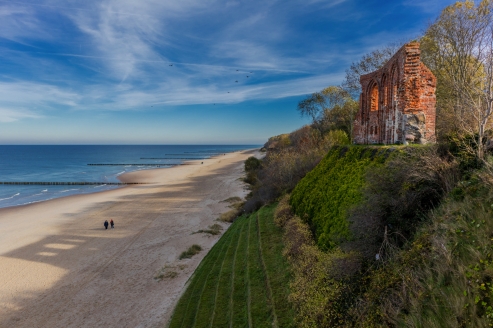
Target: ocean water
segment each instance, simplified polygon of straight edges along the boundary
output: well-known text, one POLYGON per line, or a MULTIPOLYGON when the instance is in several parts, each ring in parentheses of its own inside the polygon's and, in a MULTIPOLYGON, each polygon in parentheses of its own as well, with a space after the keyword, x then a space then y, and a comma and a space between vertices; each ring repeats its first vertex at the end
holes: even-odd
MULTIPOLYGON (((258 148, 259 145, 130 145, 37 145, 30 146, 24 145, 0 146, 0 182, 119 182, 118 176, 124 173, 138 170, 170 167, 180 164, 189 159, 204 159, 221 154, 245 149, 258 148), (102 165, 87 165, 90 164, 125 164, 108 166, 102 165), (156 166, 143 165, 151 164, 156 166)), ((0 208, 28 204, 71 195, 89 193, 118 188, 118 186, 102 185, 0 185, 0 208)))

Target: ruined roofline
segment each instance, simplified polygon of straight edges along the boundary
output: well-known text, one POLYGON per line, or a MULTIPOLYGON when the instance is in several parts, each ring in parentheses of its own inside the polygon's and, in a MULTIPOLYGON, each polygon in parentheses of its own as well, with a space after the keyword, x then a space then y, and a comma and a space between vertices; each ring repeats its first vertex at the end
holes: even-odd
POLYGON ((353 143, 360 144, 428 143, 436 141, 435 131, 436 117, 436 78, 430 69, 422 62, 420 57, 421 53, 418 42, 411 42, 404 45, 378 70, 360 76, 361 91, 360 96, 360 106, 353 125, 353 143))
MULTIPOLYGON (((420 47, 420 43, 417 41, 412 41, 405 44, 400 48, 396 52, 393 56, 384 63, 380 68, 376 70, 366 74, 360 75, 360 84, 362 80, 367 78, 385 68, 389 63, 394 62, 396 61, 399 56, 401 56, 401 53, 407 50, 408 49, 418 49, 418 51, 420 47)), ((427 70, 432 71, 427 67, 425 66, 427 70)))

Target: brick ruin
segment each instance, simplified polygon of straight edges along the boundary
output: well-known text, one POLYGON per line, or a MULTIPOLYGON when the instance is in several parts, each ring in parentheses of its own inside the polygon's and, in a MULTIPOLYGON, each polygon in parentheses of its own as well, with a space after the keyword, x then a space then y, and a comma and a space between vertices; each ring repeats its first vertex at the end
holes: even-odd
POLYGON ((435 92, 436 88, 436 79, 432 72, 420 61, 420 54, 419 43, 413 42, 405 45, 380 69, 360 77, 362 92, 360 96, 360 109, 355 118, 353 129, 353 143, 358 144, 393 144, 426 143, 435 142, 436 102, 435 92))

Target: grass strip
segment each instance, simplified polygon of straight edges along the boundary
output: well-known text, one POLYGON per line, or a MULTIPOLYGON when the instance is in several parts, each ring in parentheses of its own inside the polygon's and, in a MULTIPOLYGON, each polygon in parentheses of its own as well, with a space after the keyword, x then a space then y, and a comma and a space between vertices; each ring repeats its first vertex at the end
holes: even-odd
POLYGON ((282 229, 277 226, 274 222, 274 212, 276 205, 263 208, 259 213, 259 222, 260 237, 262 245, 262 253, 272 294, 273 305, 275 308, 279 327, 287 328, 294 327, 294 311, 291 305, 287 300, 290 292, 289 285, 291 278, 291 271, 288 263, 282 255, 283 247, 283 234, 282 229))
POLYGON ((233 224, 225 233, 219 241, 212 248, 202 261, 191 278, 190 283, 177 305, 173 314, 169 328, 191 327, 195 318, 197 303, 196 301, 199 296, 206 278, 207 278, 210 268, 215 262, 217 258, 220 254, 223 246, 227 243, 232 236, 236 227, 233 224))
POLYGON ((200 264, 191 280, 190 284, 178 304, 170 324, 171 328, 182 327, 293 327, 294 313, 288 301, 290 272, 289 267, 282 255, 283 243, 281 229, 274 224, 273 213, 275 206, 268 206, 246 217, 240 217, 233 223, 200 264))
POLYGON ((222 312, 226 311, 227 314, 229 307, 228 297, 231 292, 233 269, 233 264, 236 251, 238 247, 238 235, 241 235, 244 225, 237 223, 238 232, 233 236, 228 248, 225 253, 225 256, 217 276, 216 287, 214 293, 214 299, 208 310, 209 322, 208 327, 227 327, 229 323, 226 316, 222 312), (218 313, 220 317, 226 317, 226 322, 219 325, 218 323, 214 324, 214 320, 216 317, 216 313, 218 313))
POLYGON ((228 254, 229 249, 235 244, 236 238, 239 231, 239 224, 234 228, 227 240, 225 240, 220 253, 213 265, 209 268, 209 272, 205 281, 202 291, 198 300, 198 304, 195 318, 194 327, 202 328, 203 327, 209 327, 212 317, 216 299, 215 298, 219 280, 221 269, 228 254))
POLYGON ((231 243, 220 271, 218 283, 216 287, 216 291, 215 300, 210 323, 210 327, 230 327, 231 316, 233 285, 235 274, 235 261, 238 248, 245 226, 245 220, 240 221, 238 220, 234 223, 240 225, 236 241, 231 243))
MULTIPOLYGON (((250 223, 251 221, 249 217, 245 217, 240 219, 244 227, 242 234, 240 235, 238 247, 236 253, 234 268, 235 275, 233 281, 233 287, 231 297, 230 327, 252 327, 249 308, 249 291, 248 268, 248 247, 250 223)), ((239 221, 238 219, 235 223, 239 221)))
POLYGON ((256 213, 249 217, 250 222, 249 237, 248 264, 248 274, 250 290, 250 304, 251 322, 253 327, 271 327, 272 319, 272 308, 269 303, 265 283, 266 278, 261 265, 261 260, 259 256, 259 243, 257 231, 257 226, 255 221, 256 217, 256 213))
POLYGON ((261 267, 263 273, 265 277, 265 288, 267 297, 267 301, 272 311, 272 327, 277 328, 279 327, 276 312, 275 307, 272 300, 272 291, 270 285, 269 277, 264 260, 263 256, 262 241, 259 223, 259 213, 265 211, 265 209, 262 211, 258 211, 256 215, 255 220, 257 231, 258 243, 259 245, 258 250, 261 267))

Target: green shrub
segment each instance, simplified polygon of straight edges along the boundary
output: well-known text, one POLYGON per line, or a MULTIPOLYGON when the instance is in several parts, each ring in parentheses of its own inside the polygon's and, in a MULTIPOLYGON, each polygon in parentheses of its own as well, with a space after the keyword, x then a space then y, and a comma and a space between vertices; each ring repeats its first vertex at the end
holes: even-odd
POLYGON ((493 267, 492 262, 493 250, 493 222, 491 218, 493 214, 493 187, 483 183, 462 184, 461 200, 457 200, 454 194, 445 199, 439 207, 431 213, 429 221, 422 223, 413 239, 386 264, 374 267, 368 272, 367 279, 368 286, 363 296, 359 307, 354 309, 353 315, 359 317, 362 327, 385 325, 421 327, 491 327, 493 323, 493 267))
POLYGON ((332 130, 325 134, 324 138, 324 142, 330 145, 330 146, 341 145, 347 145, 351 144, 351 142, 348 136, 345 131, 339 130, 332 130))
POLYGON ((254 171, 260 168, 261 164, 261 161, 257 158, 253 156, 250 156, 245 162, 245 171, 247 172, 254 171))
POLYGON ((217 235, 220 234, 222 229, 223 229, 221 225, 217 224, 212 224, 214 225, 209 226, 209 229, 202 229, 192 233, 192 234, 201 233, 205 233, 213 235, 217 235))
POLYGON ((352 322, 352 318, 346 314, 354 305, 356 301, 355 294, 359 284, 349 283, 361 269, 361 261, 355 253, 346 253, 337 248, 327 252, 321 251, 315 244, 307 224, 295 216, 285 223, 284 234, 284 243, 285 247, 283 253, 290 263, 293 276, 290 286, 291 292, 289 296, 289 300, 296 310, 296 322, 298 327, 340 327, 352 322))
POLYGON ((349 208, 362 200, 362 188, 364 184, 364 174, 369 167, 380 165, 386 160, 391 151, 387 148, 382 148, 353 146, 333 147, 316 168, 307 174, 298 184, 291 194, 291 204, 295 213, 306 221, 314 234, 317 244, 321 249, 326 250, 337 245, 341 242, 350 238, 349 224, 347 220, 347 212, 349 208))
POLYGON ((460 178, 460 174, 457 161, 450 157, 442 155, 437 146, 428 146, 424 147, 402 147, 397 151, 382 165, 372 167, 365 172, 365 183, 362 189, 363 198, 361 202, 348 211, 348 217, 352 239, 343 247, 358 251, 367 258, 373 258, 377 252, 380 257, 387 257, 392 255, 386 251, 380 249, 384 241, 398 247, 402 246, 408 239, 412 238, 416 230, 426 218, 427 213, 441 202, 442 197, 452 190, 460 178))
POLYGON ((289 194, 287 194, 280 200, 274 212, 274 221, 278 226, 283 227, 286 223, 292 216, 292 210, 290 205, 289 204, 289 198, 290 198, 289 194))
POLYGON ((190 258, 195 255, 199 253, 202 249, 202 247, 196 244, 195 244, 190 247, 189 247, 187 251, 182 252, 179 257, 180 260, 187 258, 190 258))

